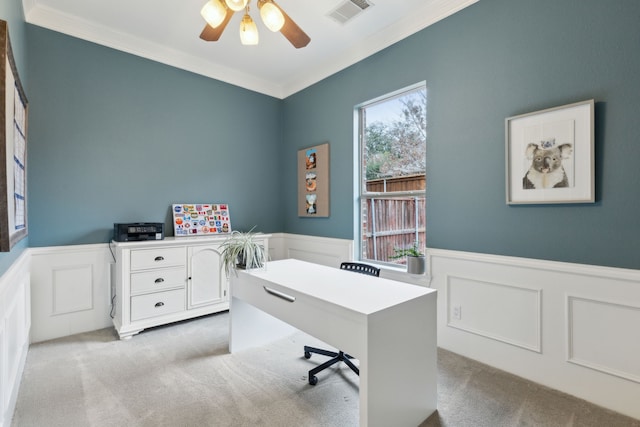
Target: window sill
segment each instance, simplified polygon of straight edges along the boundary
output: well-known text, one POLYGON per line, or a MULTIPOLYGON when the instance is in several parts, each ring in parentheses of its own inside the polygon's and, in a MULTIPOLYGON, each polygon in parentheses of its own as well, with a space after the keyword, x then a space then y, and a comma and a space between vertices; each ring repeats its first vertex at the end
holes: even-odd
POLYGON ((428 273, 420 275, 412 274, 407 273, 406 269, 402 268, 396 268, 390 267, 386 265, 378 265, 381 270, 380 277, 388 279, 426 287, 430 287, 431 277, 428 273))

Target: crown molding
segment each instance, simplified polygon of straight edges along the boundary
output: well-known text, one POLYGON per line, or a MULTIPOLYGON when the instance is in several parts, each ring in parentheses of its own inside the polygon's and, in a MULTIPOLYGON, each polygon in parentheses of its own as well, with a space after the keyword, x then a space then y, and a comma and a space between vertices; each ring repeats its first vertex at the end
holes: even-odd
POLYGON ((275 82, 262 78, 255 74, 229 67, 152 42, 126 34, 81 18, 38 4, 37 0, 22 0, 26 22, 81 39, 174 67, 277 98, 283 99, 316 83, 364 59, 453 14, 475 3, 480 0, 438 0, 431 2, 426 2, 425 6, 346 51, 324 61, 324 66, 312 66, 304 72, 297 72, 289 81, 275 82))
POLYGON ((281 98, 282 92, 281 86, 242 71, 224 66, 171 48, 123 33, 95 23, 36 4, 33 0, 23 0, 29 3, 30 9, 25 5, 25 18, 28 23, 131 54, 221 81, 227 83, 271 96, 281 98))

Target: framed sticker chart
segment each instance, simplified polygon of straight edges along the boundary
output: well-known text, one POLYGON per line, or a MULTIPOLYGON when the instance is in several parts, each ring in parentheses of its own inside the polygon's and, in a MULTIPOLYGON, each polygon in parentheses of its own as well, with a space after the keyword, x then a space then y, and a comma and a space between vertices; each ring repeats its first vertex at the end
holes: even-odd
POLYGON ((7 22, 0 20, 0 98, 2 99, 0 117, 0 251, 7 252, 18 242, 27 236, 27 176, 26 172, 27 162, 27 99, 19 78, 10 43, 7 22))

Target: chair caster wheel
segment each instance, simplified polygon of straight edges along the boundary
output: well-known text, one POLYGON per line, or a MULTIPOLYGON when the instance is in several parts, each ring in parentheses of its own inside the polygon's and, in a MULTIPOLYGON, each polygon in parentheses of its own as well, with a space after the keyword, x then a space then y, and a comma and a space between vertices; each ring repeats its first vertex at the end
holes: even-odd
POLYGON ((312 385, 316 385, 318 381, 317 377, 315 376, 310 376, 309 379, 309 384, 312 385))
POLYGON ((311 355, 311 353, 310 352, 306 352, 305 351, 304 356, 306 359, 310 359, 311 355))

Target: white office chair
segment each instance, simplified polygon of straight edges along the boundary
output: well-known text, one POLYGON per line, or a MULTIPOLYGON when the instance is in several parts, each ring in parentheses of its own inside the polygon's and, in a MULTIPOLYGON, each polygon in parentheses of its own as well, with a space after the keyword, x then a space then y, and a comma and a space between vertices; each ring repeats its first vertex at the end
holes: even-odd
MULTIPOLYGON (((316 374, 329 367, 341 361, 345 363, 359 376, 359 369, 350 361, 353 357, 341 351, 336 352, 308 346, 304 346, 304 358, 309 359, 313 353, 331 357, 331 359, 313 369, 308 372, 308 381, 310 385, 316 385, 318 381, 316 374)), ((363 263, 343 262, 340 266, 341 269, 368 275, 379 277, 380 269, 363 263)))

